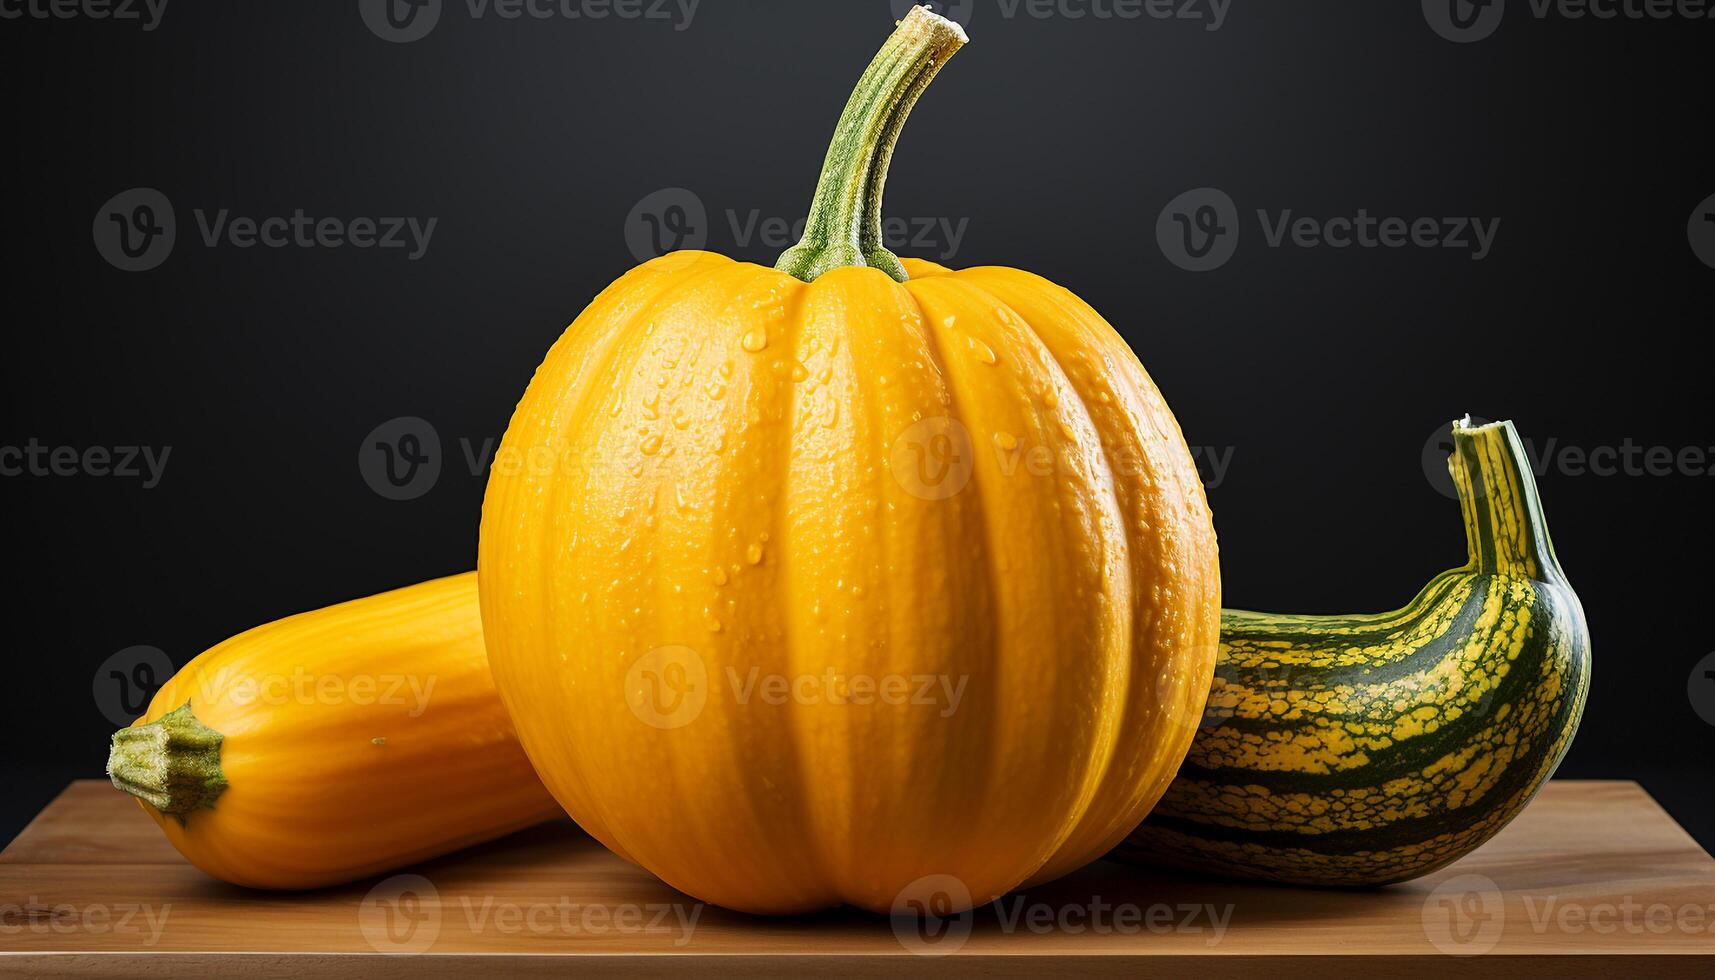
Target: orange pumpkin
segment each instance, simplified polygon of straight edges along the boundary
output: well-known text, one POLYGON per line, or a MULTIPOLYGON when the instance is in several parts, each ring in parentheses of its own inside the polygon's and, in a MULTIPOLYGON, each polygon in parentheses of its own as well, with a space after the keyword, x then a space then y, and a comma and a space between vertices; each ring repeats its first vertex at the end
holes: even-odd
POLYGON ((1122 840, 1160 796, 1186 751, 1211 683, 1220 595, 1215 537, 1202 487, 1177 423, 1129 347, 1095 311, 1068 291, 1030 273, 996 267, 958 271, 893 257, 880 246, 880 197, 888 156, 912 102, 965 36, 922 7, 905 19, 859 84, 836 133, 804 239, 772 269, 698 252, 672 254, 641 265, 604 290, 552 348, 518 407, 492 469, 480 532, 479 583, 491 668, 527 755, 561 805, 601 842, 693 896, 745 911, 781 914, 847 903, 887 911, 929 888, 961 907, 1076 869, 1122 840))

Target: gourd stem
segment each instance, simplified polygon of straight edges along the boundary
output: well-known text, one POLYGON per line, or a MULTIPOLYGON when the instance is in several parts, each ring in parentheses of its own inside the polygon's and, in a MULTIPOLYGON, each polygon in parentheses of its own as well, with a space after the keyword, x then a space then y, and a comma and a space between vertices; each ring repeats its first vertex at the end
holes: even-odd
POLYGON ((210 808, 228 785, 220 766, 220 751, 224 736, 196 719, 189 702, 154 722, 119 730, 113 735, 107 771, 114 786, 138 797, 164 814, 175 816, 182 824, 189 813, 199 808, 210 808))
POLYGON ((882 243, 881 208, 888 166, 909 113, 942 65, 969 40, 960 25, 934 13, 927 7, 916 7, 904 18, 862 75, 840 119, 824 163, 801 242, 782 253, 774 267, 808 283, 835 267, 856 266, 876 267, 899 282, 908 278, 898 259, 882 243))
POLYGON ((1527 452, 1511 421, 1473 427, 1468 418, 1453 423, 1453 451, 1449 465, 1464 519, 1472 569, 1481 573, 1507 575, 1561 583, 1565 579, 1553 548, 1527 452))

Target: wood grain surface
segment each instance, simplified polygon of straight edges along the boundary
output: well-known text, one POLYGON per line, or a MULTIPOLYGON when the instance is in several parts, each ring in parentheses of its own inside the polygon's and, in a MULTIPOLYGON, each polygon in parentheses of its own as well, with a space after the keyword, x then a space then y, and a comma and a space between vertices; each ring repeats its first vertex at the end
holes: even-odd
MULTIPOLYGON (((758 918, 702 905, 608 853, 568 823, 545 826, 388 877, 310 893, 263 893, 223 885, 185 864, 133 801, 100 781, 78 781, 67 788, 0 856, 0 976, 464 977, 488 970, 504 975, 656 975, 673 972, 776 976, 813 974, 1041 976, 1070 971, 1096 975, 1327 977, 1331 971, 1362 970, 1368 976, 1715 976, 1715 862, 1634 783, 1556 781, 1498 838, 1455 865, 1415 882, 1372 890, 1320 890, 1248 885, 1100 862, 1072 876, 951 918, 886 917, 843 911, 792 919, 758 918)), ((663 810, 662 819, 696 819, 663 810)))

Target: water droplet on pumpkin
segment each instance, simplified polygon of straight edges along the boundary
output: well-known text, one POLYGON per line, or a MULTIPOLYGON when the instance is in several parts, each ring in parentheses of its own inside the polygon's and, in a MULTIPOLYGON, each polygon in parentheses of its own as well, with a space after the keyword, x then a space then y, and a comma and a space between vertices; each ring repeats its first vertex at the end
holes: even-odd
POLYGON ((652 395, 642 403, 642 413, 644 418, 648 420, 654 420, 658 418, 658 414, 659 394, 652 395))
POLYGON ((765 349, 768 343, 768 338, 765 330, 755 329, 744 334, 741 340, 741 345, 746 352, 757 353, 765 349))
POLYGON ((661 448, 662 444, 662 440, 660 436, 656 434, 651 434, 644 437, 640 444, 640 449, 645 456, 654 456, 661 448))
POLYGON ((707 395, 710 400, 720 400, 724 395, 726 390, 724 385, 717 382, 709 384, 705 390, 707 395))
POLYGON ((723 586, 728 583, 729 579, 725 570, 719 567, 715 567, 712 571, 711 577, 717 586, 723 586))
POLYGON ((1018 443, 1018 439, 1009 433, 997 431, 994 435, 994 442, 1002 451, 1009 452, 1017 448, 1018 443))
POLYGON ((676 411, 672 417, 671 421, 673 426, 680 431, 685 430, 689 425, 689 417, 682 411, 676 411))
POLYGON ((967 337, 967 345, 977 359, 983 364, 992 365, 997 363, 998 357, 992 348, 984 342, 974 337, 967 337))
POLYGON ((752 565, 757 565, 761 563, 764 553, 763 545, 759 543, 753 543, 747 548, 745 557, 747 562, 752 565))

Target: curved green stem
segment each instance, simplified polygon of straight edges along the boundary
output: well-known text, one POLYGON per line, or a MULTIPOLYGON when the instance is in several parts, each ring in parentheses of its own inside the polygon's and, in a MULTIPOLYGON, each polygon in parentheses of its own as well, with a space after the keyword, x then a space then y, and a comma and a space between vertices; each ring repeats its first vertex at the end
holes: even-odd
POLYGON ((1467 419, 1452 423, 1454 449, 1448 465, 1458 494, 1467 534, 1471 569, 1483 573, 1508 575, 1552 582, 1565 581, 1553 548, 1528 455, 1513 423, 1504 421, 1475 427, 1467 419))
POLYGON ((107 770, 114 786, 140 798, 164 814, 175 816, 182 824, 189 813, 198 808, 210 808, 228 785, 220 766, 220 750, 224 736, 195 718, 189 702, 154 722, 119 730, 113 735, 107 770))
POLYGON ((901 22, 862 75, 840 119, 824 163, 802 241, 782 254, 774 267, 808 283, 835 267, 858 266, 876 267, 900 282, 908 278, 898 259, 882 243, 881 208, 888 167, 907 116, 940 67, 969 40, 960 25, 933 13, 928 7, 917 7, 901 22))

